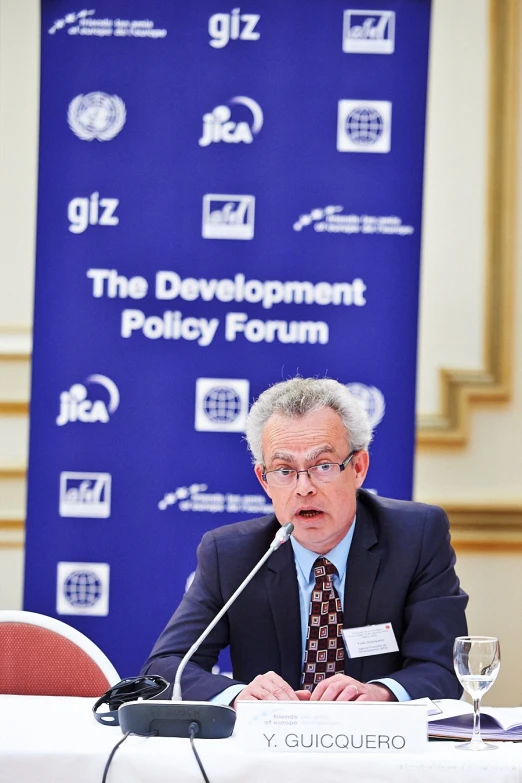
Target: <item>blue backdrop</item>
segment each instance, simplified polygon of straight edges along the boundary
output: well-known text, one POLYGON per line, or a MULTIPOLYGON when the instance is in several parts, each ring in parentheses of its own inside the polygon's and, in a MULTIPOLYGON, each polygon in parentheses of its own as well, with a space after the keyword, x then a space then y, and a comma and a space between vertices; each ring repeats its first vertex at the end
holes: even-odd
POLYGON ((175 4, 166 0, 97 0, 93 9, 71 11, 71 0, 42 0, 42 64, 37 253, 25 590, 25 608, 63 618, 99 643, 123 676, 135 675, 179 600, 196 562, 195 548, 206 529, 271 510, 252 471, 242 433, 248 405, 268 385, 296 374, 333 377, 351 386, 377 426, 367 486, 383 495, 409 499, 412 488, 418 292, 425 114, 430 4, 427 0, 357 0, 353 10, 345 0, 258 0, 231 10, 217 0, 175 4))

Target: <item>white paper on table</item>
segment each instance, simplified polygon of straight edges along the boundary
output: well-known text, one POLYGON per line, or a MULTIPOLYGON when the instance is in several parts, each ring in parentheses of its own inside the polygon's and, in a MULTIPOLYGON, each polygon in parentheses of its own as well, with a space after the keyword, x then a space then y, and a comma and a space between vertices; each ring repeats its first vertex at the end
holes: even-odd
POLYGON ((404 703, 408 704, 417 705, 422 705, 428 707, 428 716, 437 715, 441 716, 442 710, 438 704, 427 697, 416 699, 404 703))
MULTIPOLYGON (((442 711, 439 715, 430 717, 428 726, 430 735, 435 735, 459 738, 469 737, 472 727, 473 707, 469 703, 457 700, 444 699, 437 702, 442 711)), ((499 739, 522 741, 522 707, 505 708, 485 707, 481 709, 481 732, 484 739, 499 739)))

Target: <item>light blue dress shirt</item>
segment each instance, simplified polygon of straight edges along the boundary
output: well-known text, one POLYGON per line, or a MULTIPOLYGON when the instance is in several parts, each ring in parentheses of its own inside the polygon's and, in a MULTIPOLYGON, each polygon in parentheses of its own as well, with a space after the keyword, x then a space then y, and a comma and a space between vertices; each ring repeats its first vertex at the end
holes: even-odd
MULTIPOLYGON (((292 536, 290 540, 293 550, 296 567, 299 593, 301 626, 302 660, 304 660, 311 596, 315 581, 313 566, 317 558, 322 556, 307 549, 297 542, 292 536)), ((341 541, 331 551, 324 555, 337 569, 338 575, 333 575, 333 583, 341 600, 341 604, 344 611, 344 598, 347 562, 356 524, 356 518, 349 531, 341 541)), ((398 701, 409 701, 411 697, 405 688, 392 678, 382 678, 371 682, 379 682, 386 686, 396 697, 398 701)), ((230 704, 243 689, 244 685, 233 685, 214 697, 209 701, 219 704, 230 704)))

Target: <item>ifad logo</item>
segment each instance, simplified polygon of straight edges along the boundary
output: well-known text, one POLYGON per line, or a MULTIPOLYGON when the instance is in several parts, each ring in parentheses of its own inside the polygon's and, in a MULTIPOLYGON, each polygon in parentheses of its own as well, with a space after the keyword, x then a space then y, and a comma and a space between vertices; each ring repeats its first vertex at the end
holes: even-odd
POLYGON ((350 9, 344 11, 343 24, 343 52, 348 53, 389 54, 394 53, 395 33, 395 11, 371 11, 350 9))
POLYGON ((211 144, 220 142, 237 144, 241 142, 250 144, 262 128, 264 119, 261 107, 252 99, 245 96, 237 96, 230 99, 227 105, 217 105, 212 112, 203 115, 203 129, 202 136, 199 140, 199 145, 205 147, 211 144), (232 113, 229 105, 246 107, 248 114, 248 121, 240 121, 236 122, 231 119, 232 113))
POLYGON ((76 197, 69 202, 68 207, 69 231, 75 234, 83 233, 89 225, 114 226, 119 224, 119 217, 114 214, 119 204, 119 199, 105 197, 100 199, 97 191, 89 197, 76 197))
POLYGON ((244 379, 198 378, 196 382, 195 409, 195 431, 232 432, 244 432, 249 404, 249 381, 244 379))
POLYGON ((123 101, 118 95, 109 95, 103 92, 92 92, 85 95, 81 94, 77 96, 70 102, 67 117, 69 126, 75 135, 82 140, 91 141, 95 139, 99 141, 105 141, 113 139, 122 129, 126 120, 126 109, 123 101))
POLYGON ((65 472, 60 473, 59 513, 61 517, 82 518, 109 518, 111 509, 111 475, 107 473, 65 472))
POLYGON ((365 411, 369 419, 372 429, 376 427, 383 419, 385 412, 385 399, 381 390, 374 386, 368 386, 361 383, 353 382, 345 385, 351 393, 358 401, 365 411))
POLYGON ((119 407, 120 397, 118 388, 114 382, 106 376, 95 374, 87 377, 86 384, 73 384, 68 391, 60 393, 60 412, 55 422, 60 426, 73 422, 92 423, 98 422, 107 423, 111 416, 119 407), (108 401, 99 398, 100 391, 108 401))
POLYGON ((86 615, 107 616, 109 611, 109 587, 110 565, 105 563, 67 562, 59 562, 57 566, 57 586, 56 609, 58 615, 86 615))
POLYGON ((209 18, 208 31, 211 38, 209 42, 210 46, 217 49, 226 47, 231 40, 255 41, 260 39, 260 33, 255 29, 260 19, 260 15, 254 14, 241 14, 240 8, 235 8, 229 13, 218 13, 214 14, 209 18))
POLYGON ((386 153, 390 151, 391 145, 391 125, 392 103, 387 101, 339 100, 338 105, 337 150, 343 152, 386 153))
POLYGON ((251 240, 254 236, 255 204, 255 197, 251 195, 206 194, 203 199, 202 236, 207 239, 220 239, 251 240))

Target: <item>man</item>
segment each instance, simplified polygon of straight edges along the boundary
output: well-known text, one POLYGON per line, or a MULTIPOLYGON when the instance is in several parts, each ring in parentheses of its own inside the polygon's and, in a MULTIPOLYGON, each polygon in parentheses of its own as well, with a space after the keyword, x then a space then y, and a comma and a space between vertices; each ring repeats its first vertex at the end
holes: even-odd
POLYGON ((198 565, 193 583, 157 642, 142 671, 160 674, 172 683, 181 658, 266 551, 281 523, 294 524, 293 536, 270 557, 188 663, 182 677, 183 698, 233 704, 243 699, 386 701, 425 697, 459 698, 461 690, 452 667, 453 638, 467 633, 464 611, 467 601, 454 571, 455 556, 450 544, 448 520, 442 508, 381 498, 360 489, 368 472, 371 429, 366 415, 345 386, 333 380, 293 378, 268 388, 251 408, 245 431, 258 479, 272 502, 276 514, 226 526, 205 534, 198 549, 198 565), (391 626, 381 640, 379 653, 348 658, 341 631, 380 624, 391 626), (221 649, 229 645, 234 680, 210 673, 221 649))

